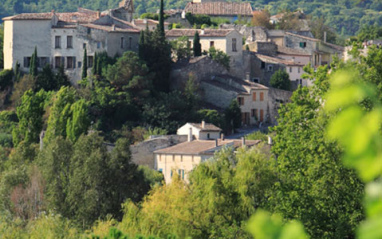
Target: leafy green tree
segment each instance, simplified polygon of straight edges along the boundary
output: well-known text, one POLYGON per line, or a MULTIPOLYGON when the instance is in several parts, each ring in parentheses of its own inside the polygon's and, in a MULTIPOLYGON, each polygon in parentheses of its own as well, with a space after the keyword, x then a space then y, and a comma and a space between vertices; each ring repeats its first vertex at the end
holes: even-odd
POLYGON ((0 73, 0 90, 5 90, 6 88, 11 86, 13 82, 14 73, 12 69, 10 70, 2 70, 0 73))
POLYGON ((46 91, 49 91, 57 89, 57 85, 55 79, 54 74, 50 66, 48 64, 44 66, 41 73, 40 72, 36 78, 36 90, 38 90, 42 89, 46 91))
POLYGON ((289 79, 289 75, 285 71, 280 69, 280 70, 277 71, 271 76, 270 85, 275 88, 285 90, 291 90, 291 84, 289 79))
POLYGON ((189 43, 188 38, 186 35, 175 40, 170 42, 172 49, 173 55, 177 56, 176 57, 176 60, 184 59, 185 58, 189 58, 191 55, 191 51, 189 43))
POLYGON ((31 90, 27 90, 24 94, 21 99, 21 103, 16 110, 19 122, 18 126, 14 128, 12 133, 13 137, 13 143, 16 147, 23 139, 27 143, 35 143, 39 141, 39 136, 42 129, 43 123, 43 119, 42 119, 44 112, 44 103, 46 95, 44 91, 40 90, 39 92, 35 93, 31 90))
POLYGON ((63 66, 60 66, 56 74, 55 74, 54 78, 56 82, 57 88, 56 88, 57 90, 60 89, 61 86, 70 86, 71 84, 68 77, 65 73, 64 68, 63 66))
POLYGON ((324 130, 328 124, 328 120, 334 116, 322 111, 322 104, 320 100, 327 90, 328 76, 326 67, 316 70, 311 77, 315 79, 316 87, 310 89, 305 87, 296 89, 289 104, 283 105, 279 111, 278 125, 274 129, 276 135, 273 140, 274 144, 272 148, 273 153, 277 155, 277 166, 279 182, 275 184, 274 193, 270 201, 270 208, 272 212, 280 213, 285 219, 296 219, 302 222, 311 238, 320 238, 324 237, 337 238, 354 237, 356 227, 363 218, 362 198, 364 187, 355 172, 344 167, 341 162, 342 150, 335 141, 325 139, 324 130))
POLYGON ((75 103, 76 99, 76 91, 72 88, 66 87, 62 87, 56 94, 53 100, 53 105, 50 110, 47 127, 44 139, 44 143, 47 143, 52 140, 58 136, 62 136, 66 139, 67 133, 66 129, 68 120, 72 117, 71 106, 75 103))
POLYGON ((194 57, 202 56, 201 55, 201 48, 200 39, 199 35, 197 31, 195 31, 193 42, 193 51, 194 57))
POLYGON ((14 71, 15 81, 16 82, 18 82, 19 81, 21 77, 20 64, 17 60, 16 62, 14 71))
POLYGON ((73 142, 76 142, 79 137, 83 134, 86 134, 90 125, 90 122, 88 114, 88 104, 84 99, 80 99, 72 104, 70 108, 70 112, 71 116, 72 117, 67 120, 66 129, 66 134, 69 139, 73 142))
POLYGON ((87 76, 87 66, 88 68, 87 61, 87 51, 85 47, 84 52, 83 58, 82 69, 82 79, 86 78, 87 76))
POLYGON ((144 31, 140 31, 140 35, 138 45, 138 50, 139 58, 143 60, 145 56, 145 33, 144 31))
POLYGON ((29 73, 32 77, 36 77, 38 74, 38 60, 37 51, 37 47, 35 47, 34 52, 32 55, 30 63, 30 69, 29 73))
POLYGON ((209 56, 215 61, 222 65, 229 71, 230 67, 230 56, 227 55, 227 54, 220 50, 216 49, 213 47, 211 47, 208 52, 209 56))

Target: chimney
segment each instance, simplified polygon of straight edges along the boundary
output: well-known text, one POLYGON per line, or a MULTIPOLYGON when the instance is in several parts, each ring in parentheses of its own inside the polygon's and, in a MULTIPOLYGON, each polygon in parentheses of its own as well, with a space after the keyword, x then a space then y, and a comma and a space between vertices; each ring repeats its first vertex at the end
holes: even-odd
POLYGON ((250 80, 250 72, 246 72, 246 76, 245 80, 249 82, 250 80))
POLYGON ((218 147, 218 139, 215 139, 215 147, 218 147))
POLYGON ((221 133, 220 137, 222 142, 223 140, 224 142, 224 133, 221 133))
POLYGON ((272 139, 268 134, 268 145, 272 145, 272 139))
POLYGON ((245 138, 246 137, 242 137, 242 146, 245 146, 246 145, 245 138))
POLYGON ((97 9, 97 19, 99 19, 101 15, 101 13, 99 9, 97 9))
POLYGON ((204 29, 202 29, 200 35, 204 35, 205 32, 204 29))
POLYGON ((145 19, 147 18, 143 19, 143 23, 146 24, 147 24, 147 19, 145 19))
POLYGON ((328 32, 324 31, 324 41, 326 44, 327 40, 327 33, 328 32))
POLYGON ((188 138, 188 142, 191 142, 193 140, 192 129, 190 126, 189 131, 188 138))
POLYGON ((204 130, 205 126, 205 122, 204 119, 201 123, 201 126, 204 130))
POLYGON ((115 31, 116 29, 115 24, 113 24, 112 27, 112 31, 115 31))

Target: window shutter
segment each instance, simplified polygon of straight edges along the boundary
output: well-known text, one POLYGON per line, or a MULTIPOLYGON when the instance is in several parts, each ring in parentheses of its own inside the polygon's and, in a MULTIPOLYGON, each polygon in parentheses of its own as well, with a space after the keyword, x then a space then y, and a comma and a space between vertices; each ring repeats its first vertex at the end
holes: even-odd
POLYGON ((62 65, 65 69, 66 68, 65 61, 65 57, 61 57, 61 67, 62 65))
POLYGON ((76 57, 73 57, 73 68, 76 68, 76 57))

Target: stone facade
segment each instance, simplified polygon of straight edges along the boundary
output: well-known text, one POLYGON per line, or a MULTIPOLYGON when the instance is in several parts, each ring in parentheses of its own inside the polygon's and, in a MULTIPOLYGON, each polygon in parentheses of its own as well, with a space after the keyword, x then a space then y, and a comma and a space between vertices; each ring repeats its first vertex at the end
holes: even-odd
POLYGON ((268 94, 269 104, 269 112, 270 116, 271 124, 276 125, 277 123, 277 119, 279 115, 278 113, 278 109, 279 109, 281 104, 284 104, 290 102, 290 99, 293 93, 294 92, 286 91, 274 88, 269 88, 268 94))

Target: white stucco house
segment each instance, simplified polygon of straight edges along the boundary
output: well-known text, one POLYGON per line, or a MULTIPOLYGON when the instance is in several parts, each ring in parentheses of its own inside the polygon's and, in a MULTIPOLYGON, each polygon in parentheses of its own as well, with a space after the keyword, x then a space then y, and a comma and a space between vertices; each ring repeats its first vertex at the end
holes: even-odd
POLYGON ((195 139, 200 140, 211 140, 218 139, 220 138, 220 134, 222 130, 218 127, 214 125, 209 123, 205 123, 205 121, 200 122, 202 123, 187 123, 181 127, 177 130, 177 135, 187 135, 191 134, 195 139))

